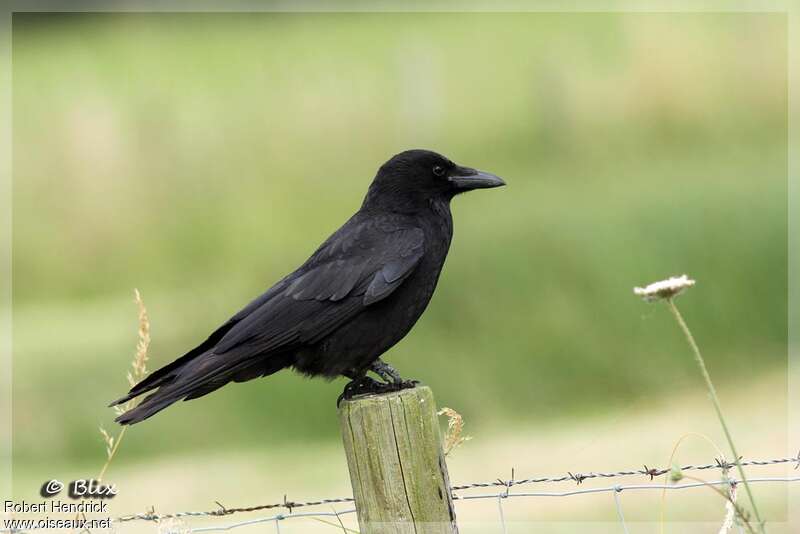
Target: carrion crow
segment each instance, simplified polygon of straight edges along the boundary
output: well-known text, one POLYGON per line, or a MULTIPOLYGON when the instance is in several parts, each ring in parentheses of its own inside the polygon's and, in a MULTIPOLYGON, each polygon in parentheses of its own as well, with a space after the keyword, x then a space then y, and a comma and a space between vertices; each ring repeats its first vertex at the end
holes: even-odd
POLYGON ((379 168, 360 209, 318 248, 307 261, 229 319, 196 348, 146 377, 111 406, 152 391, 139 405, 116 418, 120 424, 139 423, 177 401, 195 399, 232 382, 241 382, 272 374, 287 367, 307 375, 333 378, 342 375, 351 379, 343 393, 346 398, 363 391, 379 392, 413 386, 414 381, 406 381, 379 357, 408 333, 430 302, 454 233, 449 201, 458 194, 475 189, 503 186, 503 180, 492 174, 457 165, 444 156, 428 150, 409 150, 396 155, 379 168), (382 378, 381 382, 366 376, 368 370, 382 378))

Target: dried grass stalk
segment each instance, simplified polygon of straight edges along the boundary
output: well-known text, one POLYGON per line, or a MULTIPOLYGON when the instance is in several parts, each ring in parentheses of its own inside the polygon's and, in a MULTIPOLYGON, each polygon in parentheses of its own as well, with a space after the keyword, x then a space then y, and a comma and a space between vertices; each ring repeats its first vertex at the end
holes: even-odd
MULTIPOLYGON (((147 367, 148 353, 150 342, 150 325, 147 311, 140 293, 138 289, 134 289, 134 300, 138 308, 138 339, 134 356, 131 365, 131 370, 127 374, 127 380, 131 387, 143 379, 148 373, 147 367)), ((106 444, 107 459, 97 478, 98 481, 102 479, 118 449, 128 427, 124 426, 116 437, 109 435, 105 429, 100 426, 100 432, 106 444)), ((121 406, 114 406, 115 412, 119 415, 133 408, 139 403, 139 399, 132 399, 121 406)))
POLYGON ((132 372, 128 373, 128 379, 129 383, 132 387, 146 376, 147 372, 146 364, 148 360, 148 351, 150 343, 150 327, 148 314, 138 289, 134 289, 135 299, 138 309, 138 339, 135 356, 132 362, 132 372))
POLYGON ((462 436, 464 423, 463 418, 459 413, 449 407, 444 407, 437 412, 437 415, 445 415, 448 419, 448 428, 444 440, 443 448, 445 456, 449 455, 453 451, 465 442, 472 439, 470 436, 462 436))

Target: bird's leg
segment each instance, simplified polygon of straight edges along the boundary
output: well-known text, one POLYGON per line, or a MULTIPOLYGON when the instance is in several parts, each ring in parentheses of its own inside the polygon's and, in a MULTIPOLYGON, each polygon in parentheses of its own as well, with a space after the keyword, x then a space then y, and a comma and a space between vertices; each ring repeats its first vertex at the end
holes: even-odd
POLYGON ((371 364, 368 369, 375 373, 389 385, 395 390, 411 388, 417 385, 419 381, 413 380, 404 380, 397 371, 390 365, 378 358, 371 364))

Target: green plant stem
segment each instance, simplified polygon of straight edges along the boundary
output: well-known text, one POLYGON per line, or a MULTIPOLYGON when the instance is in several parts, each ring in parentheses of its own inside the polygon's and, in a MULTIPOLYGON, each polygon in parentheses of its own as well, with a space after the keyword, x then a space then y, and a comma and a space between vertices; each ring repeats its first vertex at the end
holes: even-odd
POLYGON ((665 300, 669 308, 683 332, 693 352, 698 365, 705 381, 711 399, 722 428, 731 450, 735 464, 742 482, 744 484, 752 509, 757 521, 760 532, 765 532, 764 528, 764 524, 757 507, 751 489, 739 460, 739 455, 736 449, 731 435, 723 415, 718 397, 715 388, 708 372, 700 350, 688 326, 674 303, 672 297, 665 300))

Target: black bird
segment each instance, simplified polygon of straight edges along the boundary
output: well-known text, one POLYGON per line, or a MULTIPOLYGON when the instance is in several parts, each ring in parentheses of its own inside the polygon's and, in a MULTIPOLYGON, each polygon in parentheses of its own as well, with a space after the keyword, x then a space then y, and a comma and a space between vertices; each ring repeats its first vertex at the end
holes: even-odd
POLYGON ((306 262, 228 320, 196 348, 146 377, 112 406, 156 389, 137 406, 116 418, 120 424, 132 424, 144 420, 177 401, 195 399, 232 382, 241 382, 272 374, 289 366, 306 375, 332 378, 342 375, 351 379, 342 395, 347 397, 362 391, 381 391, 412 387, 415 381, 406 381, 379 357, 408 333, 430 302, 447 254, 453 231, 450 201, 457 194, 474 189, 500 187, 505 182, 496 175, 457 165, 444 156, 425 150, 409 150, 396 155, 379 168, 360 209, 318 248, 306 262), (371 370, 385 382, 374 380, 365 375, 371 370))

